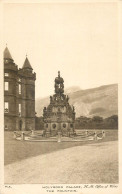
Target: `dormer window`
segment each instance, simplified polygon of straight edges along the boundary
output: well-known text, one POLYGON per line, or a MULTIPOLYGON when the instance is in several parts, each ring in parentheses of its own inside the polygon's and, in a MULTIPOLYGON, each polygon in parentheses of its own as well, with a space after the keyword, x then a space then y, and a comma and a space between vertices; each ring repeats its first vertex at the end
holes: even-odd
POLYGON ((7 77, 9 76, 9 73, 6 73, 4 74, 6 78, 7 77))

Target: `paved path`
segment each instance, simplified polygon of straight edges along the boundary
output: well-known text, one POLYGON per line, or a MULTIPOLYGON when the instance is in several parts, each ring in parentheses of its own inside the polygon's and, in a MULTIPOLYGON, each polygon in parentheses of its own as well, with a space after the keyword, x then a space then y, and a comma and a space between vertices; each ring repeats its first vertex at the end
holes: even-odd
POLYGON ((112 142, 107 142, 95 144, 80 146, 73 147, 43 155, 41 155, 10 164, 5 166, 5 183, 12 183, 17 184, 26 183, 36 183, 34 184, 43 183, 61 183, 68 184, 72 183, 76 184, 99 183, 118 183, 118 144, 117 140, 112 142))

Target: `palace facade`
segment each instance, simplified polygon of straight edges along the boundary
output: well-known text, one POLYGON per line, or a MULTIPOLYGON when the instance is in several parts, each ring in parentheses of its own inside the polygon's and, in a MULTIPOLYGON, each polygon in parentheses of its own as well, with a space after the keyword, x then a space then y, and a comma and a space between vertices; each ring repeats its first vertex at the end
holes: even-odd
POLYGON ((12 130, 10 131, 19 130, 34 130, 35 128, 35 86, 36 74, 34 73, 29 61, 27 57, 26 58, 22 68, 17 69, 19 67, 15 64, 13 59, 7 47, 6 47, 4 51, 4 122, 5 130, 12 130))

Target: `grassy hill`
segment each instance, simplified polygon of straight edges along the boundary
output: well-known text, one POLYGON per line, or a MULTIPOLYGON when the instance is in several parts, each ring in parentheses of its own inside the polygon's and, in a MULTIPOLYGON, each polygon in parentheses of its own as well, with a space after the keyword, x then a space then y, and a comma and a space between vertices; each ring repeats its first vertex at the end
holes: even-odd
MULTIPOLYGON (((69 99, 70 104, 75 106, 76 116, 77 117, 82 116, 86 116, 91 117, 96 115, 104 117, 108 117, 115 114, 118 114, 118 85, 116 84, 112 84, 110 85, 106 85, 95 88, 83 90, 77 87, 73 87, 69 89, 68 89, 64 92, 69 95, 70 99, 70 101, 69 99)), ((48 95, 48 97, 36 99, 36 108, 37 116, 41 116, 43 112, 43 107, 48 105, 50 100, 48 95)))

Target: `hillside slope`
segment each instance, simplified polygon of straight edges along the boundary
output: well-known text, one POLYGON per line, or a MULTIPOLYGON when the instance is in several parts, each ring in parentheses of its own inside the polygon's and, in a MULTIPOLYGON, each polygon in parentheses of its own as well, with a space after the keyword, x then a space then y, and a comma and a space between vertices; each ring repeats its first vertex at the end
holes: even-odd
MULTIPOLYGON (((74 89, 75 91, 76 92, 72 92, 73 90, 70 88, 71 89, 64 92, 69 95, 70 99, 70 101, 69 99, 70 104, 75 106, 76 116, 77 117, 82 116, 86 116, 91 117, 95 115, 106 117, 110 116, 114 114, 118 114, 118 86, 117 84, 113 84, 111 85, 107 85, 91 89, 81 90, 78 91, 74 89), (69 92, 70 90, 71 92, 69 92)), ((43 112, 43 107, 48 105, 49 103, 49 97, 45 97, 47 98, 37 99, 36 100, 36 108, 37 116, 41 116, 43 112)))

